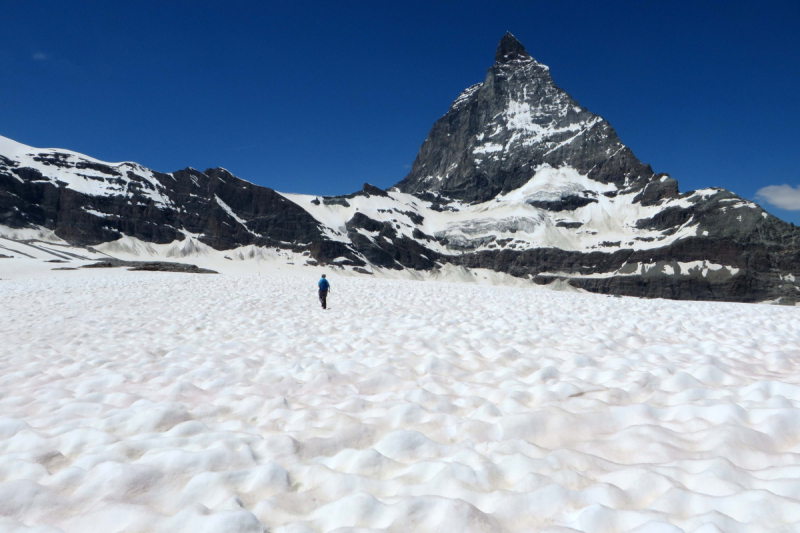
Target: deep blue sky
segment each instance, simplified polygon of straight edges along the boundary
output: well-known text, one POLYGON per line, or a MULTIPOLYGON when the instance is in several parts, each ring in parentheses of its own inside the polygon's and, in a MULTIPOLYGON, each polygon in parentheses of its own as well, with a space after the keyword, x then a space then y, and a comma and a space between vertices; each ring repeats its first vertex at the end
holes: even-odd
MULTIPOLYGON (((800 31, 800 2, 662 2, 501 2, 428 1, 422 2, 193 2, 3 1, 0 40, 0 134, 33 146, 69 148, 108 161, 132 160, 161 171, 222 166, 250 181, 287 192, 341 194, 358 190, 365 181, 387 188, 404 177, 429 130, 463 88, 483 80, 504 31, 514 33, 536 59, 550 66, 555 81, 583 105, 607 119, 639 158, 678 180, 682 190, 720 185, 750 199, 766 185, 800 185, 800 31)), ((770 212, 800 225, 800 211, 786 211, 764 205, 770 212)))

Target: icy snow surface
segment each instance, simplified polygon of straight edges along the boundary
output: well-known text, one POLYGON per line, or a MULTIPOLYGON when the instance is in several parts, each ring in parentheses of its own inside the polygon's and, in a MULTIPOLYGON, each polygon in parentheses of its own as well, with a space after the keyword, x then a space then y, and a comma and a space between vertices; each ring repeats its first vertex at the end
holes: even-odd
POLYGON ((156 274, 113 271, 71 277, 4 280, 0 288, 0 531, 35 532, 396 532, 727 532, 800 531, 800 346, 800 316, 795 308, 633 299, 519 288, 331 276, 330 311, 317 308, 314 277, 156 274))

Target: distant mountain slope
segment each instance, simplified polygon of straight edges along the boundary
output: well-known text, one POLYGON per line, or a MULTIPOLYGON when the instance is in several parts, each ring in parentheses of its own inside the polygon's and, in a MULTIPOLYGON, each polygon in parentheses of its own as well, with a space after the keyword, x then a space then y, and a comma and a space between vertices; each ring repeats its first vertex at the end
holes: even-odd
POLYGON ((447 263, 469 268, 485 268, 546 284, 557 279, 594 292, 685 299, 796 302, 800 272, 800 230, 766 213, 757 205, 720 188, 680 193, 676 181, 638 161, 605 120, 587 111, 553 83, 548 67, 536 62, 510 33, 501 41, 485 81, 464 91, 431 130, 408 176, 388 192, 369 185, 355 194, 327 198, 281 193, 249 183, 220 168, 200 172, 190 168, 165 175, 133 163, 106 163, 67 150, 31 148, 0 136, 0 227, 46 229, 68 243, 114 250, 180 250, 182 256, 207 248, 237 251, 232 257, 261 257, 254 249, 288 249, 307 262, 371 273, 380 270, 437 270, 447 263))
POLYGON ((54 230, 55 235, 72 244, 94 245, 119 239, 124 235, 157 244, 165 244, 195 235, 204 243, 216 249, 228 249, 250 245, 270 247, 291 247, 325 241, 322 229, 312 216, 274 191, 242 180, 221 168, 201 172, 191 168, 167 174, 153 171, 135 163, 108 163, 66 150, 32 148, 0 137, 0 224, 15 228, 38 226, 54 230))

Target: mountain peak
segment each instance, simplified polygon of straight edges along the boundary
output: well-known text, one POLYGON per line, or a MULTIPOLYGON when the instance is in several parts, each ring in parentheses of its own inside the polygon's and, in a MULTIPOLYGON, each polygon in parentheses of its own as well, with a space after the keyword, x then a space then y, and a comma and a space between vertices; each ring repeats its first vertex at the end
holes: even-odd
POLYGON ((496 52, 495 59, 496 63, 509 63, 513 61, 522 61, 531 60, 532 58, 527 52, 522 44, 510 32, 506 32, 500 41, 496 52))

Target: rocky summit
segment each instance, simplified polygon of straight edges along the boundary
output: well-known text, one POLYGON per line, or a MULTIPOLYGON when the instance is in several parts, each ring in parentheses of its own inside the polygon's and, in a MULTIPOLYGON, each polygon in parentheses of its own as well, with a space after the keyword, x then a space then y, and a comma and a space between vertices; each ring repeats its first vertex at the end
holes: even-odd
POLYGON ((488 269, 540 284, 555 283, 607 294, 688 299, 796 304, 800 274, 800 230, 728 191, 715 188, 680 193, 677 181, 639 161, 606 120, 588 111, 555 84, 548 67, 536 61, 510 32, 502 38, 483 82, 465 89, 432 128, 407 176, 388 192, 365 183, 363 190, 334 198, 282 193, 244 181, 221 168, 160 173, 133 163, 108 163, 66 150, 34 148, 0 137, 0 236, 34 245, 36 240, 85 247, 99 253, 175 257, 218 253, 231 260, 259 259, 270 253, 292 252, 303 265, 326 265, 365 274, 405 271, 412 276, 456 267, 466 272, 488 269))
MULTIPOLYGON (((495 60, 484 81, 465 90, 455 101, 446 115, 436 122, 420 151, 408 176, 397 185, 400 190, 413 193, 435 191, 449 197, 470 201, 485 201, 523 186, 544 164, 556 168, 569 167, 597 182, 614 185, 616 189, 643 193, 642 201, 651 202, 657 199, 677 196, 677 182, 663 174, 657 176, 649 166, 641 163, 621 141, 607 121, 583 108, 553 82, 549 68, 533 59, 515 37, 508 32, 500 42, 495 60)), ((572 201, 585 204, 589 197, 572 201)))

